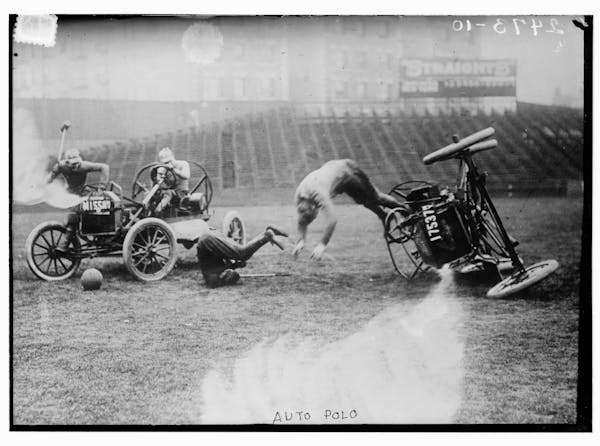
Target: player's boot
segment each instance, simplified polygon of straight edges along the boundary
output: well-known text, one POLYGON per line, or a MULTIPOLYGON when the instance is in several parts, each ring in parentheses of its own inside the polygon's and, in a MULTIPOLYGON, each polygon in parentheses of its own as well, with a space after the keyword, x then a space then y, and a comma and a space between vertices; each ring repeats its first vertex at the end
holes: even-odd
POLYGON ((219 275, 219 279, 222 285, 232 285, 236 283, 240 280, 240 276, 238 272, 231 269, 226 269, 219 275))
POLYGON ((265 231, 265 236, 269 242, 275 245, 281 249, 282 250, 284 250, 284 246, 279 241, 275 239, 275 236, 279 236, 288 237, 288 234, 284 231, 274 226, 271 225, 266 227, 268 228, 265 231))
POLYGON ((272 225, 270 225, 266 227, 266 230, 270 230, 273 231, 274 234, 278 236, 288 237, 288 234, 284 231, 277 227, 272 225))
POLYGON ((275 238, 275 232, 271 229, 267 229, 264 235, 267 241, 276 246, 282 250, 284 250, 284 246, 277 240, 275 238))

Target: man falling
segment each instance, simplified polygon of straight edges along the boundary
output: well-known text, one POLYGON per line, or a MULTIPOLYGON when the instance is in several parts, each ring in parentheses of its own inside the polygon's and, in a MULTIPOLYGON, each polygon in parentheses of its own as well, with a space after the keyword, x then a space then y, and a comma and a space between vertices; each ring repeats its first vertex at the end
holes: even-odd
POLYGON ((380 192, 353 160, 349 159, 327 161, 321 168, 309 173, 302 181, 295 192, 295 200, 298 216, 298 225, 299 239, 293 251, 296 257, 305 245, 307 229, 309 225, 322 210, 327 220, 327 226, 319 244, 314 249, 311 255, 311 260, 320 260, 333 234, 337 221, 333 211, 333 204, 332 199, 336 196, 346 192, 355 202, 364 206, 373 212, 384 222, 389 209, 400 207, 403 205, 389 195, 380 192))

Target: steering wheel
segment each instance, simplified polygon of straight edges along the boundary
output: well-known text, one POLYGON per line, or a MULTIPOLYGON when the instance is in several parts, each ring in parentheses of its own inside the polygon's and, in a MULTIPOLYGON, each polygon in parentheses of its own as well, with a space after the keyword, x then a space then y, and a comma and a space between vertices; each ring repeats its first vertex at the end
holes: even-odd
POLYGON ((177 184, 177 177, 172 167, 165 164, 158 164, 151 169, 150 176, 153 183, 156 184, 158 175, 158 170, 162 168, 165 169, 164 177, 163 178, 162 183, 166 188, 170 189, 174 188, 177 184))

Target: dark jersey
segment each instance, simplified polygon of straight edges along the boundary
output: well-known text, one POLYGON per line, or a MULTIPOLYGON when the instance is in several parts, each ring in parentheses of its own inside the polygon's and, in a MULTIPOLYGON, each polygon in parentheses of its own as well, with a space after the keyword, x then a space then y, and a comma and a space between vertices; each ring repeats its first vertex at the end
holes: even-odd
POLYGON ((102 171, 108 168, 106 164, 83 161, 76 167, 71 167, 65 164, 55 164, 52 170, 52 179, 54 179, 57 175, 62 174, 66 181, 68 190, 71 193, 80 195, 81 194, 86 183, 87 175, 89 172, 102 171))

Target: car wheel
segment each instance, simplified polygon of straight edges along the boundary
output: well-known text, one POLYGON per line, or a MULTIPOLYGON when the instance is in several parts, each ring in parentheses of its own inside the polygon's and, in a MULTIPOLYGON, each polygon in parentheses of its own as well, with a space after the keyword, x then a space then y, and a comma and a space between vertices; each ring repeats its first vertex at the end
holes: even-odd
POLYGON ((223 220, 222 227, 222 233, 227 237, 239 244, 242 245, 246 243, 246 232, 244 223, 242 218, 237 211, 229 211, 225 216, 223 220))
POLYGON ((487 292, 487 297, 494 298, 501 298, 516 293, 533 285, 544 279, 554 272, 559 266, 558 262, 554 260, 546 260, 527 267, 524 271, 517 272, 498 283, 487 292))
POLYGON ((142 281, 155 281, 163 279, 174 267, 176 260, 176 236, 171 227, 165 222, 156 218, 147 218, 138 222, 127 232, 123 245, 123 256, 126 267, 135 278, 142 281))
POLYGON ((48 281, 58 281, 66 279, 72 276, 76 271, 82 259, 73 256, 69 253, 77 253, 80 249, 80 242, 75 235, 70 244, 66 253, 59 253, 56 249, 62 238, 65 237, 66 227, 61 223, 54 221, 42 223, 32 230, 26 241, 26 256, 28 265, 31 271, 40 279, 48 281))

